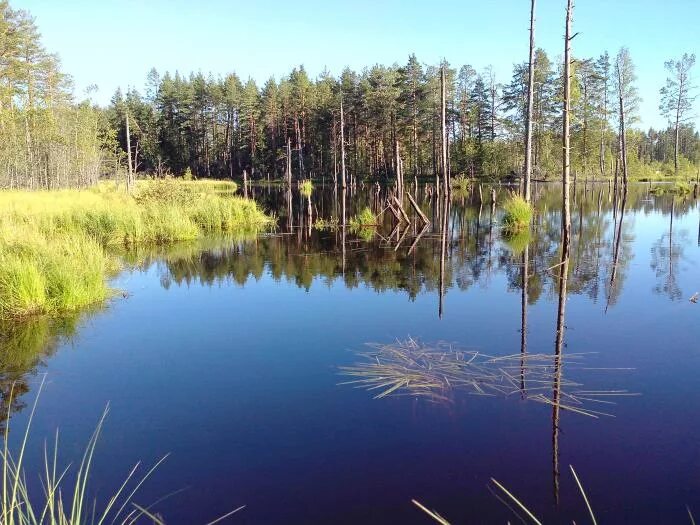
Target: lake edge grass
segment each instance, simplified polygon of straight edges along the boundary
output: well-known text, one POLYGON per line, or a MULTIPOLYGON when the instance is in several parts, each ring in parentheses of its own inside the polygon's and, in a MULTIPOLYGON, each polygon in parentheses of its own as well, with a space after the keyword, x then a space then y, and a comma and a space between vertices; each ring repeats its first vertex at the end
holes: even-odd
POLYGON ((259 231, 271 226, 274 222, 255 202, 232 194, 236 187, 232 182, 222 186, 215 180, 213 185, 207 181, 140 180, 133 196, 128 195, 115 183, 103 183, 89 189, 0 192, 0 318, 16 319, 38 314, 58 314, 75 311, 110 298, 114 293, 107 281, 121 269, 121 259, 113 253, 113 248, 143 245, 164 245, 196 239, 215 234, 259 231))

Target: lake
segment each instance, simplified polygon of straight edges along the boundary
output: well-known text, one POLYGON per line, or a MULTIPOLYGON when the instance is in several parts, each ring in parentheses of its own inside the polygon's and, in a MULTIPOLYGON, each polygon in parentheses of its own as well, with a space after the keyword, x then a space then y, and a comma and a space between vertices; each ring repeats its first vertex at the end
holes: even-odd
MULTIPOLYGON (((91 477, 98 499, 113 493, 136 460, 147 466, 170 454, 134 499, 144 506, 169 495, 154 507, 171 524, 205 523, 243 504, 247 507, 226 521, 237 524, 339 524, 432 523, 410 500, 416 499, 455 524, 519 522, 489 479, 496 478, 545 522, 588 523, 586 508, 568 466, 574 465, 600 523, 688 523, 686 504, 700 516, 700 305, 690 300, 700 289, 700 208, 692 196, 652 195, 648 184, 633 184, 623 204, 606 184, 578 183, 572 190, 572 233, 563 340, 556 345, 560 281, 560 185, 539 183, 534 190, 536 214, 530 234, 507 238, 501 234, 501 205, 510 187, 496 186, 496 204, 492 207, 490 190, 455 193, 441 229, 445 204, 412 187, 432 223, 425 230, 418 220, 393 232, 396 220, 385 210, 378 229, 336 228, 334 220, 342 215, 342 195, 331 187, 317 187, 310 198, 272 186, 250 188, 249 194, 278 217, 278 229, 254 238, 217 239, 125 254, 126 268, 112 283, 124 292, 106 305, 58 321, 41 318, 3 327, 1 381, 5 414, 11 382, 18 381, 10 421, 12 443, 20 439, 40 383, 45 379, 28 446, 27 469, 30 477, 43 466, 43 444, 60 428, 60 462, 76 462, 106 405, 110 408, 91 477), (376 380, 409 370, 409 383, 376 380), (323 230, 311 226, 308 213, 331 224, 323 230)), ((381 212, 386 189, 370 185, 345 192, 348 219, 366 206, 381 212)))

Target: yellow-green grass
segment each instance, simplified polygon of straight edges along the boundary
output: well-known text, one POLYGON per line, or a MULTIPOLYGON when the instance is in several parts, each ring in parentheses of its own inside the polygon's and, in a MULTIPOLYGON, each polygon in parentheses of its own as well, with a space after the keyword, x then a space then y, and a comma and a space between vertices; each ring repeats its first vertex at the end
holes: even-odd
POLYGON ((119 261, 113 254, 112 247, 132 247, 139 244, 162 244, 195 239, 212 234, 259 230, 271 224, 271 220, 253 201, 237 197, 217 195, 208 183, 161 180, 157 181, 140 181, 133 196, 129 196, 115 184, 106 183, 90 189, 30 192, 26 191, 0 191, 0 318, 20 317, 33 314, 72 311, 107 298, 112 294, 106 281, 119 268, 119 261))
POLYGON ((502 225, 504 233, 511 234, 519 232, 528 228, 532 218, 532 206, 520 196, 512 196, 505 201, 504 206, 504 215, 502 221, 502 225))

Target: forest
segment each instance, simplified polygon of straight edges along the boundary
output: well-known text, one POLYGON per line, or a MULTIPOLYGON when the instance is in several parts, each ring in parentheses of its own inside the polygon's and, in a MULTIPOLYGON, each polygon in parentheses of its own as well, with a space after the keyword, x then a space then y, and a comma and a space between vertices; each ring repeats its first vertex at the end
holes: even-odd
MULTIPOLYGON (((69 76, 61 71, 59 58, 45 49, 32 16, 1 1, 0 42, 4 51, 0 71, 0 128, 5 139, 0 145, 0 188, 52 188, 90 185, 103 178, 125 177, 129 164, 139 175, 248 179, 338 179, 341 168, 341 149, 344 145, 348 175, 354 179, 393 180, 400 162, 407 177, 427 178, 441 171, 441 72, 445 76, 447 163, 448 173, 495 180, 523 173, 528 97, 528 60, 514 65, 511 79, 497 79, 491 67, 478 71, 470 65, 424 64, 412 53, 404 64, 374 65, 357 72, 347 68, 337 78, 327 71, 312 79, 302 65, 261 85, 232 73, 224 75, 149 71, 143 89, 117 90, 106 108, 74 97, 69 76)), ((659 110, 669 121, 668 128, 641 130, 634 126, 638 102, 634 66, 629 50, 623 48, 613 55, 604 50, 596 57, 571 57, 571 167, 574 177, 613 177, 621 145, 620 106, 624 105, 625 141, 630 178, 657 179, 675 175, 696 178, 700 161, 700 135, 693 125, 693 88, 691 75, 696 56, 687 54, 659 66, 659 110)), ((536 179, 553 179, 561 171, 562 61, 537 48, 533 54, 532 173, 536 179)))

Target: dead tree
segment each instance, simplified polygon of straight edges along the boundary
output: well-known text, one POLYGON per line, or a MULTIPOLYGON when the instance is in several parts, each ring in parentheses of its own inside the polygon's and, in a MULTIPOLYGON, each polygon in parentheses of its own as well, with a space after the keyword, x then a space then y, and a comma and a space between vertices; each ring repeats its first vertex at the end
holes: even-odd
POLYGON ((134 177, 132 162, 131 142, 130 137, 130 128, 129 113, 127 108, 126 115, 126 134, 127 150, 128 162, 127 187, 127 191, 130 195, 133 191, 134 177))
POLYGON ((340 109, 340 121, 341 143, 341 184, 342 188, 346 188, 346 165, 345 161, 346 157, 345 152, 344 121, 343 98, 341 92, 340 109))
POLYGON ((445 65, 443 64, 441 68, 441 134, 442 138, 441 143, 442 155, 442 159, 441 163, 443 180, 443 189, 446 196, 449 192, 448 154, 446 115, 446 82, 445 65))
POLYGON ((534 97, 535 36, 535 18, 536 0, 531 0, 530 33, 528 80, 528 94, 526 119, 525 158, 523 180, 523 196, 526 201, 530 203, 530 182, 532 170, 531 160, 532 156, 532 120, 534 97))
POLYGON ((565 40, 564 65, 564 92, 563 125, 563 182, 562 191, 563 195, 562 202, 562 240, 567 249, 570 243, 571 224, 570 211, 569 183, 570 175, 570 129, 571 85, 571 41, 574 36, 571 35, 571 30, 573 10, 573 0, 567 0, 565 40))

